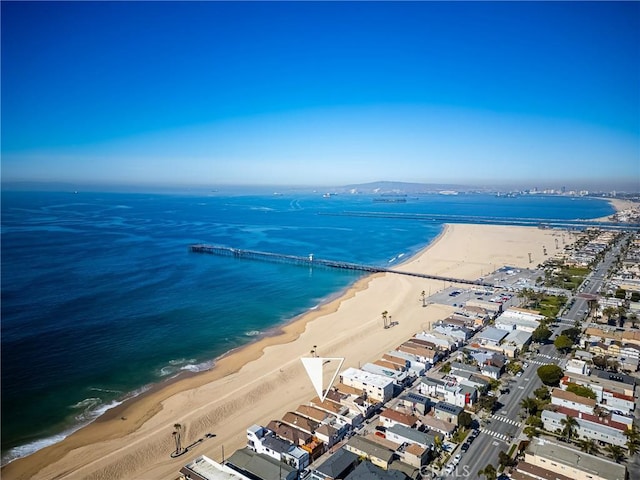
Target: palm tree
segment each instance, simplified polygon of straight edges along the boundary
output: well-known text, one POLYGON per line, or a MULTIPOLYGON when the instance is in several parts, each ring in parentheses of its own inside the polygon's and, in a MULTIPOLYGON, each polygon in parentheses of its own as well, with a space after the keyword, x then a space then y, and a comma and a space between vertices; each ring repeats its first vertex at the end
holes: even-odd
POLYGON ((424 290, 423 290, 421 293, 422 306, 424 307, 427 305, 425 304, 426 294, 424 290))
POLYGON ((580 442, 580 447, 582 451, 591 454, 595 455, 599 453, 599 447, 595 440, 591 439, 585 439, 581 441, 580 442))
POLYGON ((605 449, 610 457, 617 463, 619 463, 625 456, 623 448, 618 445, 608 444, 605 448, 605 449))
POLYGON ((608 324, 611 318, 611 317, 617 313, 617 309, 613 307, 607 307, 602 311, 604 317, 605 315, 608 324))
POLYGON ((640 443, 636 440, 628 440, 626 444, 627 447, 629 451, 630 456, 634 455, 640 451, 640 443))
POLYGON ((382 315, 383 322, 385 330, 387 328, 388 328, 387 320, 388 318, 388 311, 384 310, 386 311, 383 311, 381 315, 382 315))
POLYGON ((478 476, 483 475, 486 477, 486 480, 496 480, 497 476, 497 472, 495 468, 492 464, 487 464, 485 468, 478 471, 478 476))
POLYGON ((579 426, 579 423, 575 417, 567 416, 559 422, 564 426, 562 433, 564 435, 566 435, 566 440, 568 441, 575 435, 576 431, 579 426))
POLYGON ((178 455, 182 452, 181 441, 181 435, 182 425, 178 423, 177 423, 173 426, 175 430, 173 433, 174 438, 176 445, 176 450, 175 454, 178 455))
POLYGON ((528 415, 533 415, 537 409, 538 407, 538 403, 535 398, 527 397, 521 401, 521 408, 525 409, 527 411, 528 415))
POLYGON ((436 454, 436 455, 442 450, 443 444, 442 437, 438 436, 440 435, 435 435, 434 438, 434 446, 436 454))
POLYGON ((633 455, 639 451, 640 451, 640 432, 637 428, 636 425, 632 425, 632 427, 624 431, 624 433, 627 438, 626 446, 629 450, 629 454, 633 455))

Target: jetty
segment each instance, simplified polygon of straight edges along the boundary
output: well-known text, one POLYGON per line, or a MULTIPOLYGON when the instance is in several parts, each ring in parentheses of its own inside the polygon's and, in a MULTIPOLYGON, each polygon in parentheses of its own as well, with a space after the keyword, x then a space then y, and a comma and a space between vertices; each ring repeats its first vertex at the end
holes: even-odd
POLYGON ((489 287, 494 287, 494 284, 480 280, 472 280, 450 277, 403 271, 391 268, 381 267, 348 262, 315 258, 313 254, 306 256, 301 256, 234 248, 225 246, 206 244, 194 244, 189 247, 189 250, 194 253, 199 253, 230 257, 241 259, 264 261, 278 263, 285 263, 303 266, 314 267, 314 266, 366 272, 375 273, 387 273, 410 276, 453 283, 489 287))
POLYGON ((448 214, 409 213, 391 212, 348 211, 340 212, 319 212, 318 215, 325 216, 338 216, 357 217, 380 218, 400 220, 416 220, 426 222, 449 223, 465 223, 499 225, 530 226, 536 226, 540 228, 557 228, 572 229, 599 228, 607 230, 630 231, 637 231, 640 227, 640 223, 633 223, 600 221, 596 219, 576 219, 572 220, 554 219, 502 217, 486 216, 475 216, 448 214))

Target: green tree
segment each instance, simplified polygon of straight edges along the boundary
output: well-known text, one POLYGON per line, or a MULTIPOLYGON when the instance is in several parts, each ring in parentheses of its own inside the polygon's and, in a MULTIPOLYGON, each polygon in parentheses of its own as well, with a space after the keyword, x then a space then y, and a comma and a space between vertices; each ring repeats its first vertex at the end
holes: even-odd
POLYGON ((563 376, 563 370, 556 365, 544 365, 537 368, 537 373, 539 377, 544 384, 548 386, 558 386, 560 380, 563 376))
POLYGON ((567 416, 559 422, 564 426, 562 433, 565 437, 568 442, 575 434, 579 425, 579 424, 576 418, 571 416, 567 416))
POLYGON ((579 339, 583 331, 579 328, 573 327, 572 328, 564 329, 561 333, 561 335, 565 335, 571 339, 574 343, 578 342, 579 339))
POLYGON ((539 428, 543 428, 544 424, 541 418, 535 415, 532 415, 527 418, 526 423, 528 425, 539 428))
POLYGON ((532 341, 540 343, 544 343, 551 337, 552 333, 548 327, 544 325, 539 325, 532 333, 532 341))
POLYGON ((482 395, 479 399, 477 403, 479 407, 486 410, 490 412, 492 412, 495 407, 497 400, 495 397, 486 395, 482 395))
POLYGON ((563 353, 567 353, 573 347, 574 343, 571 338, 565 335, 559 335, 554 341, 554 345, 559 352, 563 353))
POLYGON ((534 426, 528 426, 523 429, 523 433, 530 439, 535 436, 536 436, 540 435, 538 429, 534 426))
POLYGON ((550 400, 550 393, 547 387, 543 386, 542 386, 534 390, 534 394, 537 399, 543 402, 546 402, 550 400))
POLYGON ((522 400, 520 406, 527 411, 528 415, 534 415, 537 411, 538 407, 538 403, 535 398, 528 397, 523 399, 522 400))
POLYGON ((510 362, 506 367, 509 373, 514 374, 514 375, 523 370, 521 365, 517 362, 510 362))
POLYGON ((497 472, 495 467, 491 464, 488 464, 482 469, 478 471, 478 476, 484 475, 486 479, 487 480, 496 480, 497 476, 497 472))
POLYGON ((471 416, 468 412, 464 411, 459 415, 458 420, 458 426, 465 428, 465 429, 470 427, 473 421, 472 417, 471 416))
POLYGON ((594 391, 590 388, 585 386, 570 382, 567 386, 567 391, 571 392, 575 394, 583 397, 592 399, 596 399, 596 395, 594 391))
POLYGON ((499 459, 499 464, 503 467, 514 466, 517 462, 513 459, 504 451, 500 451, 498 455, 499 459))
POLYGON ((602 313, 605 318, 606 318, 607 322, 608 324, 609 322, 613 316, 617 314, 617 309, 613 307, 607 307, 605 308, 604 308, 602 313))
POLYGON ((624 449, 618 445, 608 444, 605 448, 606 451, 609 456, 617 463, 619 463, 625 456, 624 449))
POLYGON ((420 295, 422 302, 422 306, 425 307, 426 307, 426 303, 425 302, 426 298, 426 294, 424 290, 423 290, 420 295))
POLYGON ((436 454, 442 451, 443 445, 443 441, 441 436, 439 435, 435 435, 434 438, 434 445, 436 452, 436 454))
POLYGON ((631 428, 627 429, 624 433, 627 439, 626 445, 629 450, 629 454, 633 455, 639 451, 640 451, 640 432, 634 423, 631 428))
POLYGON ((602 356, 594 356, 592 360, 595 366, 596 366, 602 369, 606 368, 607 364, 607 360, 606 357, 602 356))
POLYGON ((441 372, 446 374, 450 373, 451 367, 451 366, 450 362, 447 362, 443 364, 440 369, 441 372))
POLYGON ((584 439, 579 442, 579 443, 581 450, 589 454, 595 455, 599 453, 599 447, 596 441, 592 439, 584 439))

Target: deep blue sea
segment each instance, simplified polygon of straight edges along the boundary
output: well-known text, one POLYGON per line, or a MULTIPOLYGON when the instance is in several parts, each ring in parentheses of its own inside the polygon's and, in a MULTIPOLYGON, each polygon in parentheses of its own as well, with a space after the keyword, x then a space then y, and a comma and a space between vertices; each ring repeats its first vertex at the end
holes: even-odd
POLYGON ((60 439, 114 405, 184 370, 209 369, 216 357, 305 312, 342 291, 360 277, 359 273, 244 260, 191 253, 187 249, 191 243, 209 243, 266 251, 387 266, 408 258, 435 238, 443 225, 416 220, 318 215, 347 211, 442 214, 554 219, 595 218, 613 213, 612 207, 604 200, 533 196, 500 199, 489 195, 430 195, 408 198, 407 203, 375 203, 372 196, 342 195, 323 198, 321 194, 245 195, 194 195, 2 191, 1 213, 1 299, 2 463, 30 453, 60 439))

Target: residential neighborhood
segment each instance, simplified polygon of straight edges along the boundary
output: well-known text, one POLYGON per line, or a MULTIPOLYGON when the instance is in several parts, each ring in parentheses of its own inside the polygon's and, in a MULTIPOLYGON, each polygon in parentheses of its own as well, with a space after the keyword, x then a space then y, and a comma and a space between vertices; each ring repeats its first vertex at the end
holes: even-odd
POLYGON ((440 293, 437 300, 455 302, 455 312, 421 331, 373 361, 342 369, 330 389, 278 418, 265 420, 264 425, 247 425, 247 445, 219 463, 204 455, 181 468, 182 480, 245 479, 282 480, 386 479, 509 478, 518 480, 565 479, 625 480, 640 477, 640 436, 637 393, 640 334, 636 315, 640 310, 640 235, 586 230, 571 249, 561 250, 531 271, 521 273, 502 266, 495 274, 511 280, 501 288, 450 287, 446 296, 440 293), (463 293, 470 299, 460 304, 463 293))

